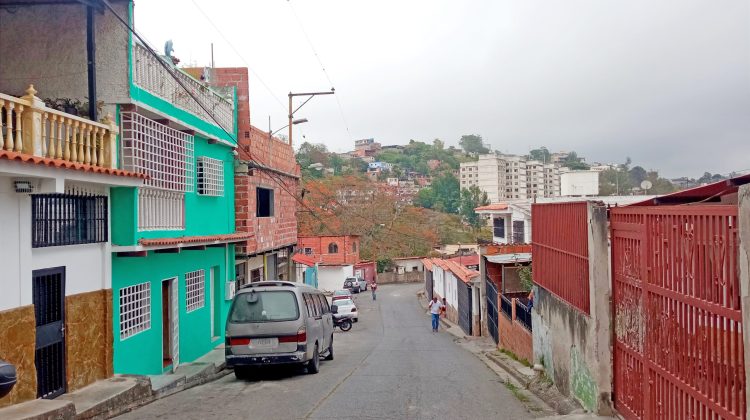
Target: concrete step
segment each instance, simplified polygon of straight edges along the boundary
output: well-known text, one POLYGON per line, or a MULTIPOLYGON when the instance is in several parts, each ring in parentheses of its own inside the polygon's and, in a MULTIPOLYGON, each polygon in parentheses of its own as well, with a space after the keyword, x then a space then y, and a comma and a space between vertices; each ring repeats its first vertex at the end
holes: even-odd
POLYGON ((74 392, 62 395, 55 401, 67 401, 75 405, 76 419, 108 418, 124 411, 134 404, 142 404, 144 400, 149 400, 152 396, 150 382, 146 378, 123 376, 116 376, 106 380, 102 380, 74 392))
POLYGON ((59 399, 49 400, 38 399, 10 406, 0 409, 0 419, 38 420, 47 420, 70 419, 75 418, 76 412, 74 404, 69 401, 64 401, 59 399))

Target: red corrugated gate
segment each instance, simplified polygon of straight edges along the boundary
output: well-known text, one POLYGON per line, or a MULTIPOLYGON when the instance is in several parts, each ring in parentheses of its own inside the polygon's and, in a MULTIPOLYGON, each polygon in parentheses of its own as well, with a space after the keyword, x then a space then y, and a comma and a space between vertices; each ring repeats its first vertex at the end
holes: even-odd
POLYGON ((687 206, 625 207, 612 209, 610 214, 615 341, 614 356, 614 401, 616 409, 628 419, 745 419, 745 383, 738 264, 737 205, 699 204, 687 206))
POLYGON ((534 281, 538 284, 587 314, 590 313, 588 228, 588 202, 583 202, 562 203, 534 204, 532 208, 532 236, 534 281))

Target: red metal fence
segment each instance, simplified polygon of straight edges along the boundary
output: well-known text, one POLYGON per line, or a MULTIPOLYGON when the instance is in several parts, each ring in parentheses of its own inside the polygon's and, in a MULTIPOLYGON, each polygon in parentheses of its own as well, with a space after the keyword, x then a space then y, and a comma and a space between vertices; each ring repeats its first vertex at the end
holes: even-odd
POLYGON ((534 282, 568 302, 575 307, 588 314, 590 313, 589 283, 588 220, 587 209, 588 203, 584 202, 568 203, 533 204, 532 209, 533 272, 534 282))
POLYGON ((616 409, 628 419, 745 419, 745 383, 738 264, 737 205, 703 205, 689 206, 637 207, 614 208, 610 212, 615 341, 614 362, 614 401, 616 409))

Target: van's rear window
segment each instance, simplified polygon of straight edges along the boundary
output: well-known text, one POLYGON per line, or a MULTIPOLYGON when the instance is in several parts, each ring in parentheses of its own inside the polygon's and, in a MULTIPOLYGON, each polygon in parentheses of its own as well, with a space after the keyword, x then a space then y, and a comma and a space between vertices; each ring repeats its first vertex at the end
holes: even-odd
POLYGON ((230 322, 236 323, 259 322, 289 321, 299 319, 299 312, 296 297, 294 293, 289 291, 261 291, 255 292, 245 293, 238 295, 234 301, 230 315, 230 322))

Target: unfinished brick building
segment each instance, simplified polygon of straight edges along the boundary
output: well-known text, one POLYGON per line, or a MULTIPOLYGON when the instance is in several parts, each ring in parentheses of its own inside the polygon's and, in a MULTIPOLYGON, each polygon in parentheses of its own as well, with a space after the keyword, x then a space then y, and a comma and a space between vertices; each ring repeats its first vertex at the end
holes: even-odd
POLYGON ((290 258, 297 241, 296 196, 300 180, 300 172, 292 146, 279 138, 271 137, 269 133, 251 125, 249 95, 248 68, 217 68, 210 71, 210 82, 212 86, 237 88, 237 105, 238 163, 235 168, 235 220, 237 232, 246 232, 253 235, 245 242, 236 245, 236 273, 238 285, 266 279, 296 280, 290 258))

